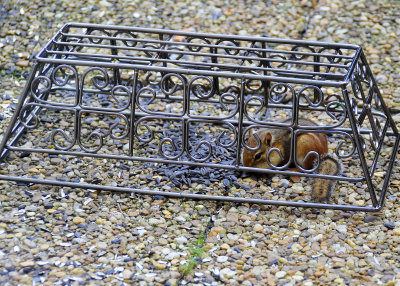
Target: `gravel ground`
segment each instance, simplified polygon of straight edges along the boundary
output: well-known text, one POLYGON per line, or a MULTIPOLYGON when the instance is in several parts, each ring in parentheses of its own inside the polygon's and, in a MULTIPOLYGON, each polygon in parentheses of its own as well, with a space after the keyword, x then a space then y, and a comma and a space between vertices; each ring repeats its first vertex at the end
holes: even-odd
MULTIPOLYGON (((162 197, 134 196, 55 187, 18 185, 10 182, 0 182, 0 284, 9 285, 97 284, 101 283, 149 285, 293 285, 400 285, 400 211, 398 207, 399 165, 396 165, 385 207, 381 212, 372 214, 325 210, 317 211, 290 208, 166 199, 162 197)), ((220 2, 184 1, 85 1, 15 1, 5 0, 0 5, 0 135, 7 125, 32 63, 31 59, 64 23, 71 21, 124 25, 231 34, 256 35, 262 34, 274 37, 343 42, 359 44, 363 46, 382 93, 396 121, 400 122, 400 43, 400 1, 238 1, 220 2)), ((23 158, 22 165, 8 167, 0 173, 15 172, 46 173, 25 167, 44 162, 44 170, 62 174, 69 166, 64 158, 46 158, 39 155, 23 158)), ((152 180, 156 175, 149 164, 134 176, 135 183, 152 185, 152 180)), ((252 178, 240 178, 236 180, 245 186, 255 184, 252 178)), ((91 169, 95 169, 103 162, 93 160, 91 169)), ((213 186, 223 188, 223 182, 215 182, 213 186)))

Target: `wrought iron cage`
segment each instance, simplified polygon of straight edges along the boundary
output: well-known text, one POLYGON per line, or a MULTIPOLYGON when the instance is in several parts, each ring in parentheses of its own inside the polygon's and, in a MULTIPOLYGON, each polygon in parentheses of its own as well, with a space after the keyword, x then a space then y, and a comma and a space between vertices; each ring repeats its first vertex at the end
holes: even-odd
POLYGON ((382 209, 399 143, 399 133, 383 100, 361 47, 356 45, 242 36, 211 34, 155 29, 76 23, 69 23, 62 27, 36 57, 36 61, 0 145, 3 172, 0 179, 28 183, 124 192, 172 197, 302 207, 373 211, 382 209), (178 188, 166 189, 133 186, 129 185, 129 179, 116 181, 89 181, 84 178, 67 180, 52 177, 51 170, 45 173, 20 170, 13 175, 6 171, 10 160, 18 160, 33 153, 42 154, 41 161, 56 156, 64 156, 68 161, 76 157, 117 162, 130 162, 128 170, 134 169, 137 162, 185 166, 242 172, 331 179, 339 182, 331 203, 314 203, 306 189, 296 193, 296 183, 282 193, 267 185, 243 189, 240 184, 228 186, 221 192, 207 188, 195 192, 178 188), (306 132, 326 133, 329 139, 329 147, 345 164, 344 173, 336 176, 326 176, 315 173, 316 168, 309 170, 293 171, 288 164, 264 169, 243 166, 242 156, 250 131, 266 127, 287 129, 293 137, 289 162, 297 167, 295 143, 298 134, 306 132), (302 126, 298 120, 301 116, 318 122, 319 126, 302 126), (287 123, 279 122, 280 118, 291 118, 287 123))

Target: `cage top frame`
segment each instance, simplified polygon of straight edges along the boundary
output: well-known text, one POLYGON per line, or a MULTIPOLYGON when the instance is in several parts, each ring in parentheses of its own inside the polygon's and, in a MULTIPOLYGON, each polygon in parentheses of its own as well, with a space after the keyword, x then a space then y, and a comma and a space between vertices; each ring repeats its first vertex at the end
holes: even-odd
POLYGON ((354 44, 349 44, 313 41, 271 38, 267 37, 251 36, 229 35, 146 28, 70 22, 64 25, 36 56, 36 61, 44 63, 67 64, 89 66, 99 66, 107 68, 134 69, 185 74, 239 78, 245 78, 251 80, 277 81, 303 84, 320 85, 344 88, 349 83, 351 75, 363 53, 362 47, 354 44), (86 48, 95 49, 100 52, 107 51, 108 53, 98 53, 94 54, 79 52, 86 48), (137 38, 135 33, 152 35, 154 38, 137 38), (121 55, 121 51, 126 54, 132 52, 141 52, 141 56, 121 55), (296 64, 313 70, 292 69, 296 64), (82 33, 70 33, 74 29, 87 29, 82 33), (236 61, 233 64, 220 63, 220 60, 236 61), (105 35, 92 35, 93 31, 105 32, 105 35), (284 45, 282 49, 274 49, 271 45, 284 45), (194 58, 201 57, 202 61, 198 60, 188 61, 188 57, 194 58), (184 37, 185 41, 176 41, 174 37, 184 37), (257 67, 251 63, 255 61, 259 62, 257 67), (194 43, 195 39, 203 43, 194 43), (200 51, 207 48, 209 52, 200 51), (171 59, 172 55, 178 59, 171 59), (312 60, 303 60, 310 57, 312 60))

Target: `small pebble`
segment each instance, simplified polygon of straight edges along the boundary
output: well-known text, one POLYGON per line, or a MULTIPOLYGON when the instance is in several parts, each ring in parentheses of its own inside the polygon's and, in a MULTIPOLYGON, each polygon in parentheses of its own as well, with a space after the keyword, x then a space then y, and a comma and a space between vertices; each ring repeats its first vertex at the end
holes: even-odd
POLYGON ((386 225, 384 226, 390 230, 394 229, 395 228, 395 224, 394 224, 391 222, 387 222, 383 225, 386 225))

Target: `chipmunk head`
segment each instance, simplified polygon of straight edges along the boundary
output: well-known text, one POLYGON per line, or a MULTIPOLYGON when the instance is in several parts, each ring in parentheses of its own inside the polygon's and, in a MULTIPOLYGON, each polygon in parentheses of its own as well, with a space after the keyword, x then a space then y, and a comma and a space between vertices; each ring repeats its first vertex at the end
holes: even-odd
MULTIPOLYGON (((279 148, 283 152, 284 152, 283 148, 279 144, 278 142, 274 142, 273 133, 267 130, 261 130, 256 133, 257 136, 260 140, 260 147, 256 136, 250 131, 250 137, 246 144, 249 147, 254 148, 258 146, 257 150, 249 150, 244 147, 243 156, 243 165, 248 167, 265 168, 272 168, 268 163, 267 157, 269 150, 274 147, 279 148)), ((282 162, 282 159, 278 152, 272 151, 269 157, 269 160, 272 165, 277 166, 282 162)))

